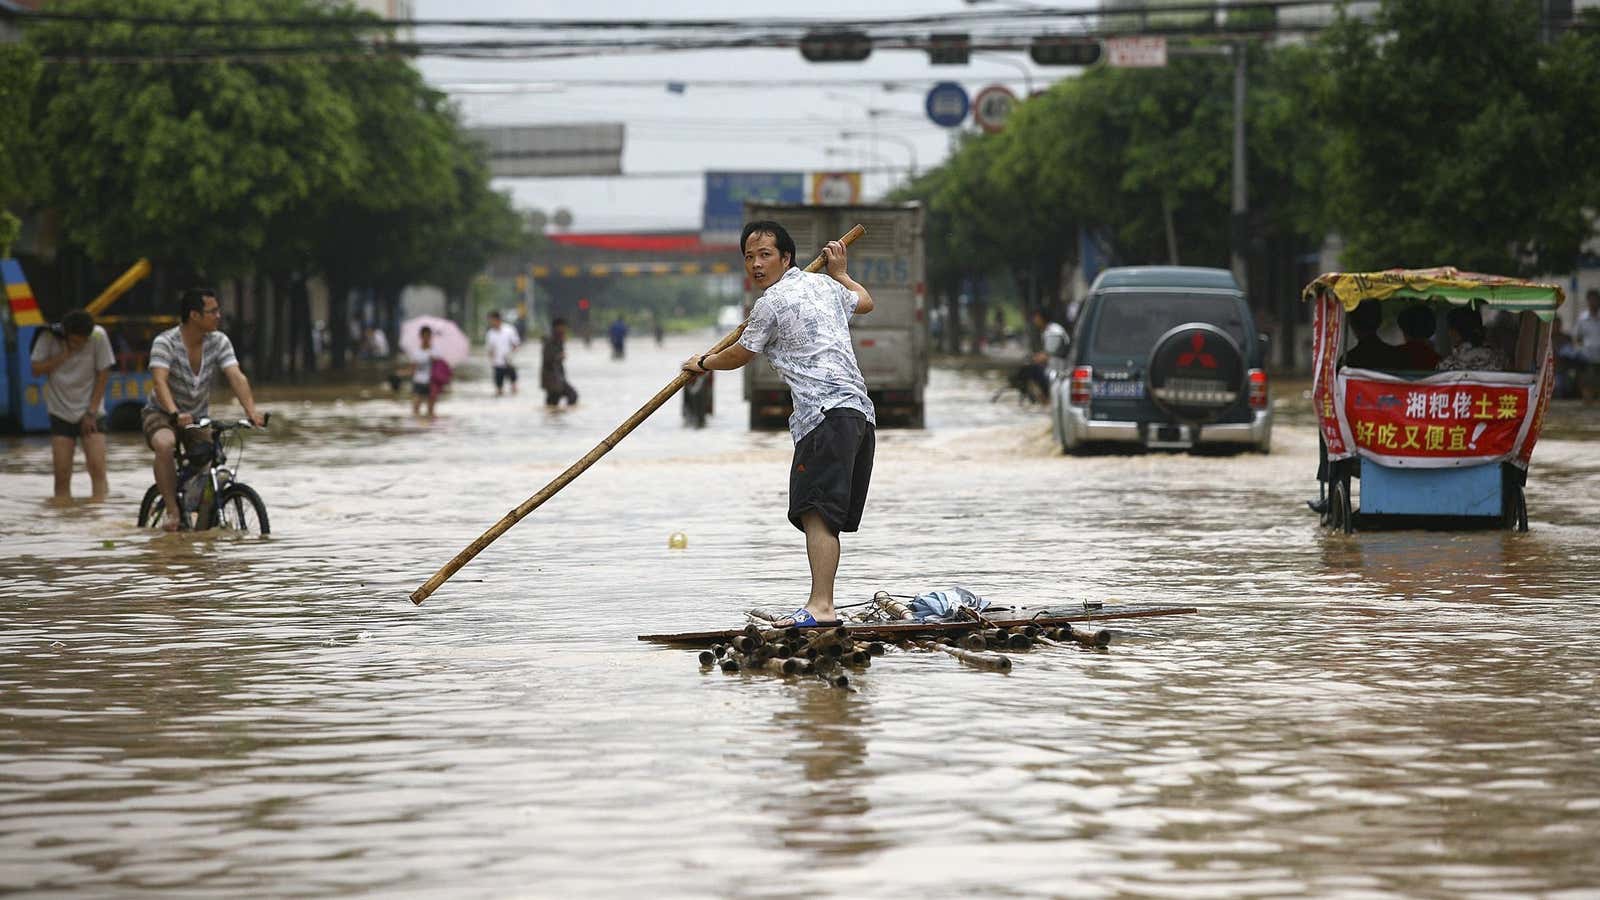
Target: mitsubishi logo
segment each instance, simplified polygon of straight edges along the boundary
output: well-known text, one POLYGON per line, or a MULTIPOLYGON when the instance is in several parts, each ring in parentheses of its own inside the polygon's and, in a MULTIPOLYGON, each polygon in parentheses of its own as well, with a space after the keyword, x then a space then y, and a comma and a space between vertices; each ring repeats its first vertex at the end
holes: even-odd
POLYGON ((1205 343, 1205 334, 1196 331, 1190 338, 1191 349, 1179 354, 1175 364, 1180 367, 1188 367, 1197 364, 1202 367, 1213 369, 1217 368, 1217 362, 1215 356, 1203 351, 1205 343))

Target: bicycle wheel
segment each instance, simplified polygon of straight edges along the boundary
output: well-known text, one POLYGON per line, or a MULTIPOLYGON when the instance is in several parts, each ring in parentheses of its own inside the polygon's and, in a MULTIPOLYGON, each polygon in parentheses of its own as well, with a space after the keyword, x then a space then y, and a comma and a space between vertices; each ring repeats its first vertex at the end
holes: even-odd
MULTIPOLYGON (((152 484, 147 490, 140 504, 137 523, 139 527, 144 528, 162 529, 165 518, 166 508, 159 487, 152 484)), ((180 516, 180 529, 187 528, 189 519, 187 512, 182 512, 180 516)))
POLYGON ((270 534, 270 527, 267 513, 264 503, 256 492, 248 486, 234 481, 223 488, 213 514, 214 526, 221 529, 259 536, 270 534))

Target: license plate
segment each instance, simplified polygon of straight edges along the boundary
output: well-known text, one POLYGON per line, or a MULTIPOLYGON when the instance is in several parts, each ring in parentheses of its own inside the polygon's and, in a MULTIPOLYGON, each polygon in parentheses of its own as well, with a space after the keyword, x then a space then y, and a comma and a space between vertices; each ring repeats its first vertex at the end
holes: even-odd
POLYGON ((1131 380, 1127 381, 1097 381, 1093 383, 1092 396, 1096 398, 1111 399, 1141 399, 1145 397, 1145 383, 1141 380, 1131 380))

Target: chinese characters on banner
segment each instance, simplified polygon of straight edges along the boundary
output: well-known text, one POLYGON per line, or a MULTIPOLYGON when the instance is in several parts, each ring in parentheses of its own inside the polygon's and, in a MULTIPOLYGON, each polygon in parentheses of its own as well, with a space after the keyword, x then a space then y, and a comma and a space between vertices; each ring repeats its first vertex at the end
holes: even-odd
POLYGON ((1342 322, 1337 301, 1330 291, 1321 295, 1314 311, 1313 333, 1313 358, 1315 366, 1313 397, 1327 453, 1329 459, 1342 459, 1353 455, 1353 451, 1346 446, 1339 420, 1336 414, 1335 387, 1335 371, 1339 332, 1342 322))
POLYGON ((1437 385, 1347 378, 1345 385, 1345 415, 1355 446, 1378 459, 1406 457, 1412 460, 1469 458, 1478 463, 1508 458, 1516 452, 1529 410, 1531 386, 1463 383, 1437 385))

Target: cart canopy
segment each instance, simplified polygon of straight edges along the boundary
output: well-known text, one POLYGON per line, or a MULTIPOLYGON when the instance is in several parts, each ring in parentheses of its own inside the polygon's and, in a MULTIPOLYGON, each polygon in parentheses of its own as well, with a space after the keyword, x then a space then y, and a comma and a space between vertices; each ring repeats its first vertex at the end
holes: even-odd
POLYGON ((1425 269, 1395 269, 1363 273, 1325 273, 1305 286, 1301 299, 1308 302, 1325 293, 1332 293, 1348 312, 1365 300, 1415 299, 1442 299, 1457 305, 1467 305, 1475 300, 1482 301, 1492 308, 1513 311, 1531 311, 1547 322, 1565 299, 1564 290, 1559 285, 1501 276, 1460 271, 1449 266, 1425 269))

